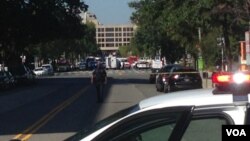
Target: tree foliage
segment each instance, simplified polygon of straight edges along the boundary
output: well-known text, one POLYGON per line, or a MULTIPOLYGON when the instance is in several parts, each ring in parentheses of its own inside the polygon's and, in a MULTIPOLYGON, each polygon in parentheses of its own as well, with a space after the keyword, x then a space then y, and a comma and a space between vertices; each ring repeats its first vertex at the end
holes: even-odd
POLYGON ((216 44, 209 44, 212 42, 216 42, 216 38, 221 36, 225 38, 226 59, 230 64, 235 57, 232 55, 237 55, 236 50, 237 52, 235 41, 243 39, 245 30, 248 30, 248 22, 250 19, 249 8, 250 10, 250 1, 234 0, 185 0, 187 1, 179 0, 141 0, 129 3, 130 7, 135 9, 132 15, 131 20, 139 26, 135 38, 135 43, 141 50, 150 52, 153 56, 160 48, 162 53, 169 62, 173 62, 181 58, 187 52, 193 55, 194 59, 198 57, 200 48, 202 48, 203 56, 208 60, 205 62, 215 62, 216 57, 208 57, 207 54, 212 52, 210 50, 218 50, 215 48, 218 48, 216 44), (199 39, 198 28, 202 29, 201 39, 200 37, 199 39))
POLYGON ((88 7, 83 1, 79 0, 0 0, 0 51, 4 57, 5 61, 15 61, 21 54, 26 53, 36 52, 38 53, 47 52, 47 55, 51 54, 51 56, 61 52, 57 50, 62 50, 63 48, 67 51, 71 50, 75 52, 81 51, 80 45, 86 45, 85 49, 88 50, 87 46, 95 46, 95 42, 93 42, 93 28, 82 24, 81 21, 80 13, 86 11, 88 7))

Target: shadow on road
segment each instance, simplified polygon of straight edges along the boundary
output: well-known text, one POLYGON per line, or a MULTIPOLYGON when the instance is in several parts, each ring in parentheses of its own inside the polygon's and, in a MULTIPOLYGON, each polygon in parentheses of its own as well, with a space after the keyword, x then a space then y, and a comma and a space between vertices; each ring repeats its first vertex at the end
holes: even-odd
MULTIPOLYGON (((83 131, 83 129, 90 127, 97 122, 96 119, 102 109, 104 103, 97 103, 97 98, 95 88, 94 86, 90 84, 90 80, 87 76, 82 78, 48 78, 38 79, 35 85, 33 85, 30 87, 18 87, 17 90, 12 90, 6 93, 14 96, 17 95, 22 95, 23 99, 32 99, 24 104, 11 110, 4 113, 0 114, 0 129, 0 140, 3 135, 16 135, 24 132, 23 131, 38 121, 46 115, 49 119, 44 121, 35 126, 42 126, 38 129, 36 129, 35 133, 32 133, 35 129, 29 131, 24 134, 35 134, 31 137, 36 141, 36 135, 45 134, 49 134, 68 133, 70 134, 83 131), (68 101, 71 103, 67 106, 61 108, 64 108, 59 112, 55 111, 51 113, 56 107, 68 99, 69 99, 85 88, 86 87, 88 88, 81 93, 79 97, 73 101, 68 101)), ((149 84, 147 79, 126 78, 128 79, 115 79, 109 76, 108 83, 105 89, 105 99, 109 97, 111 85, 138 84, 149 84)), ((17 103, 21 99, 16 99, 17 103)), ((47 138, 41 139, 43 140, 47 138)))

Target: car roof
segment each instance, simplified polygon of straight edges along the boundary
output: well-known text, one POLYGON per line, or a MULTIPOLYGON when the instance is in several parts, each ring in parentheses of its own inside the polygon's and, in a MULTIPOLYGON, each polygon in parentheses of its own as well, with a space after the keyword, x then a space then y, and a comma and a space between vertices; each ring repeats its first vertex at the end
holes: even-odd
MULTIPOLYGON (((214 95, 213 92, 212 94, 213 88, 209 89, 200 89, 190 90, 175 92, 170 93, 157 96, 153 97, 143 100, 139 103, 139 107, 142 109, 155 106, 160 108, 161 107, 180 106, 205 106, 212 105, 229 104, 233 104, 233 95, 231 94, 218 94, 214 95)), ((249 102, 250 96, 248 93, 248 104, 249 102)))
POLYGON ((51 64, 44 64, 41 66, 51 66, 51 64))

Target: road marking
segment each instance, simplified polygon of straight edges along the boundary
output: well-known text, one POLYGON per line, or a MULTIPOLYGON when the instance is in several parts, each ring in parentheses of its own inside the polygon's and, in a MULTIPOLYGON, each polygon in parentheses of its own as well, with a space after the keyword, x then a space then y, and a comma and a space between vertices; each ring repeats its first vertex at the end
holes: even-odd
POLYGON ((48 114, 44 115, 41 119, 36 122, 31 126, 25 130, 21 133, 15 136, 12 140, 15 140, 26 141, 31 138, 32 135, 42 127, 49 121, 52 119, 60 112, 72 103, 82 95, 90 86, 87 86, 76 93, 71 97, 63 102, 55 108, 51 110, 48 114))

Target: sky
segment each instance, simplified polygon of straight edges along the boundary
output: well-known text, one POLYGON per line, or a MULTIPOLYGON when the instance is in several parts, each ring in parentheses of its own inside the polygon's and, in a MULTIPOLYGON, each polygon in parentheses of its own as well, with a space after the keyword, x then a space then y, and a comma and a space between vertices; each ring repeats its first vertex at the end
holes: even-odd
POLYGON ((105 25, 108 24, 126 24, 131 23, 130 19, 133 9, 129 8, 128 6, 128 2, 134 1, 132 0, 84 0, 85 4, 89 5, 88 11, 96 15, 97 19, 100 23, 105 25))

